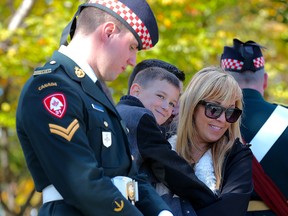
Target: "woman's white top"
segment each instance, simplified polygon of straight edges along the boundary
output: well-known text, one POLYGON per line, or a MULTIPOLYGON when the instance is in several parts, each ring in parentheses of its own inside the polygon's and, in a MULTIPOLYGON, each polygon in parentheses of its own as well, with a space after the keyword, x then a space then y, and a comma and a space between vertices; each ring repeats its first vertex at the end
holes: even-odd
MULTIPOLYGON (((194 168, 195 174, 199 179, 200 180, 215 193, 216 193, 215 186, 216 188, 216 179, 213 164, 211 149, 205 152, 205 153, 195 165, 194 168)), ((176 143, 177 137, 176 135, 171 136, 168 140, 171 145, 173 150, 175 151, 176 147, 176 143)))

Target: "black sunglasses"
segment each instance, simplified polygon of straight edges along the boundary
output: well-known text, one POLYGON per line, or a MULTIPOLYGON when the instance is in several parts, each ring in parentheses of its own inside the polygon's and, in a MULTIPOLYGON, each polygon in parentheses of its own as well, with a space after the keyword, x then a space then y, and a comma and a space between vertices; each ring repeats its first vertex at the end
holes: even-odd
POLYGON ((236 107, 237 108, 225 108, 217 104, 209 102, 207 102, 203 100, 202 100, 198 103, 205 106, 205 113, 206 117, 213 119, 216 119, 220 117, 225 110, 225 118, 227 122, 231 123, 235 123, 238 119, 242 113, 242 110, 236 107))

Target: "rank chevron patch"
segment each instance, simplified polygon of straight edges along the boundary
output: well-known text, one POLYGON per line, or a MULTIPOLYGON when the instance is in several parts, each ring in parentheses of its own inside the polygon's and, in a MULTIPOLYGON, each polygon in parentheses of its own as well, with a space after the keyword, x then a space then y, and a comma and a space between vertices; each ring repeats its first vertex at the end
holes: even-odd
POLYGON ((79 123, 77 119, 76 119, 66 128, 63 127, 55 124, 49 124, 50 132, 58 135, 62 137, 68 141, 72 141, 71 140, 73 136, 80 126, 79 127, 79 123))
POLYGON ((115 212, 119 212, 123 209, 124 205, 124 201, 122 199, 119 204, 119 202, 115 200, 114 202, 116 206, 114 209, 115 212))

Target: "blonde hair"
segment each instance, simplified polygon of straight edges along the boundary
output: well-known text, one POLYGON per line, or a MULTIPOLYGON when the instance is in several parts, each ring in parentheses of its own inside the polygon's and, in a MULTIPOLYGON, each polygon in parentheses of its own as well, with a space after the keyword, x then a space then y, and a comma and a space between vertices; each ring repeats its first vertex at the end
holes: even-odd
MULTIPOLYGON (((191 151, 192 146, 197 149, 196 137, 198 136, 196 129, 194 118, 195 109, 200 101, 203 100, 207 101, 211 100, 219 102, 226 101, 236 101, 235 107, 242 109, 242 91, 235 79, 225 71, 218 67, 208 67, 201 70, 194 75, 180 99, 179 121, 177 131, 177 139, 176 150, 180 156, 181 156, 187 161, 192 164, 193 162, 191 151)), ((240 117, 237 122, 231 124, 226 133, 215 143, 211 146, 212 156, 216 179, 216 188, 219 188, 222 176, 222 167, 225 156, 232 146, 237 137, 241 138, 240 131, 240 117)))

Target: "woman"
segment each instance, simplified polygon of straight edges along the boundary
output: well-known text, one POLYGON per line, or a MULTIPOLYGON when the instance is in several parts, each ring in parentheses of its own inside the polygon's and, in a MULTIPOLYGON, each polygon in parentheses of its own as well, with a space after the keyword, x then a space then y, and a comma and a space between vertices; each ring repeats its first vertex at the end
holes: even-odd
POLYGON ((177 194, 182 198, 188 199, 195 209, 198 215, 245 215, 252 190, 252 154, 248 145, 243 145, 240 141, 241 136, 239 127, 242 104, 242 91, 233 77, 219 68, 213 67, 207 67, 195 74, 188 85, 180 100, 180 109, 177 136, 170 139, 172 146, 176 147, 176 152, 190 164, 193 168, 197 177, 184 172, 180 169, 177 170, 172 167, 173 171, 166 167, 165 180, 170 190, 177 194))

